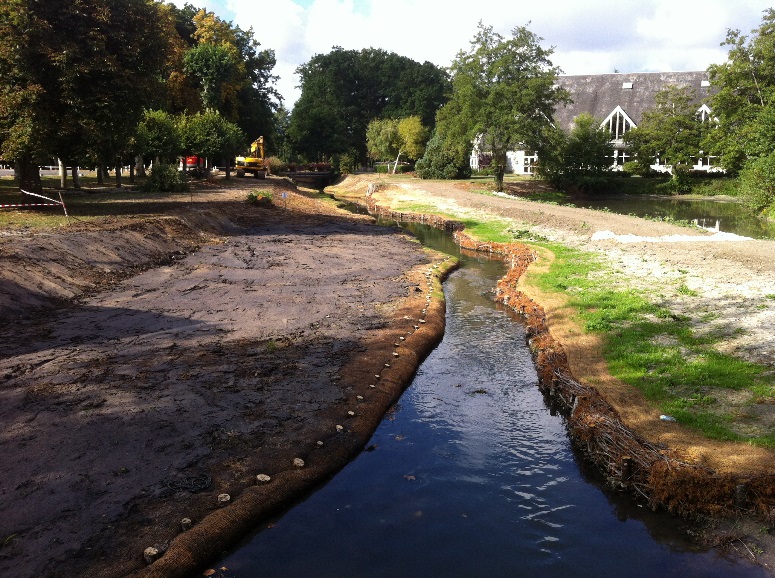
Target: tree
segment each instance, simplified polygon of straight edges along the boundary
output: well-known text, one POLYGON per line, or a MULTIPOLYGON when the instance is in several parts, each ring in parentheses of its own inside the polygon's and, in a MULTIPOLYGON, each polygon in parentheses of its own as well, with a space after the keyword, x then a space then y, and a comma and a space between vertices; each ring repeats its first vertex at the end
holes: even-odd
POLYGON ((740 174, 740 196, 744 203, 758 213, 766 213, 771 217, 775 217, 775 151, 749 160, 740 174))
POLYGON ((674 183, 680 180, 682 171, 686 171, 700 153, 702 146, 704 132, 706 128, 698 117, 695 94, 692 88, 669 85, 655 94, 655 107, 643 113, 641 123, 634 129, 625 134, 624 138, 631 148, 640 165, 651 165, 656 158, 671 167, 674 183))
POLYGON ((559 128, 555 136, 556 144, 551 148, 553 153, 540 157, 539 162, 539 172, 562 190, 574 192, 593 192, 606 186, 610 177, 613 149, 609 130, 590 114, 584 113, 574 119, 574 126, 569 135, 565 135, 559 128))
POLYGON ((205 110, 219 110, 222 102, 221 89, 223 84, 233 77, 235 65, 230 51, 225 46, 210 44, 200 44, 187 52, 184 59, 184 68, 185 72, 194 76, 200 81, 202 104, 205 110))
POLYGON ((136 137, 138 154, 150 157, 157 163, 161 162, 168 163, 172 162, 182 148, 179 120, 162 110, 148 110, 139 124, 136 137))
POLYGON ((470 166, 465 155, 456 157, 453 152, 446 148, 443 140, 435 129, 427 144, 423 157, 417 161, 415 168, 418 176, 423 179, 451 179, 462 178, 470 175, 470 166))
POLYGON ((711 97, 710 106, 718 122, 706 142, 712 153, 718 157, 722 167, 734 174, 741 170, 747 159, 768 154, 775 149, 775 143, 766 150, 760 148, 762 139, 757 136, 761 114, 769 114, 766 109, 775 105, 775 9, 769 8, 764 11, 761 25, 749 37, 741 34, 739 30, 728 30, 724 45, 729 46, 727 61, 722 64, 710 66, 708 70, 712 85, 717 88, 717 92, 711 97))
POLYGON ((231 162, 237 151, 244 146, 246 139, 244 134, 235 123, 230 122, 217 112, 211 110, 181 119, 180 127, 182 144, 185 152, 211 159, 226 158, 226 179, 230 178, 230 170, 231 162))
POLYGON ((556 85, 559 68, 553 66, 550 59, 554 49, 543 49, 540 44, 541 39, 524 27, 515 28, 509 40, 494 32, 492 27, 481 24, 469 51, 460 51, 452 64, 452 98, 439 112, 437 119, 438 127, 448 146, 458 154, 479 137, 483 149, 492 153, 496 189, 502 191, 508 151, 520 148, 535 150, 541 154, 548 142, 547 135, 552 126, 553 111, 558 104, 569 101, 568 92, 556 85))
POLYGON ((301 82, 301 95, 292 112, 288 132, 296 152, 311 161, 356 151, 360 161, 364 161, 367 155, 366 134, 367 128, 372 119, 419 117, 426 126, 433 125, 435 112, 446 99, 448 80, 444 71, 429 63, 420 64, 405 57, 375 49, 356 51, 335 47, 329 54, 317 54, 308 62, 297 69, 301 82))
POLYGON ((74 165, 88 154, 112 161, 118 159, 126 148, 144 108, 160 91, 160 78, 166 55, 159 5, 151 0, 54 0, 43 2, 28 0, 9 0, 0 4, 0 77, 4 78, 0 91, 0 155, 9 160, 14 160, 22 167, 25 186, 39 187, 36 164, 46 158, 57 157, 74 165))
POLYGON ((401 148, 401 140, 398 128, 398 120, 392 119, 375 119, 369 123, 366 133, 366 137, 368 153, 374 160, 386 160, 391 159, 398 154, 401 148))
POLYGON ((405 155, 412 160, 420 158, 424 152, 429 130, 423 126, 419 116, 412 116, 402 119, 374 119, 367 128, 367 147, 371 158, 387 160, 395 157, 394 165, 392 171, 395 175, 401 155, 405 155))

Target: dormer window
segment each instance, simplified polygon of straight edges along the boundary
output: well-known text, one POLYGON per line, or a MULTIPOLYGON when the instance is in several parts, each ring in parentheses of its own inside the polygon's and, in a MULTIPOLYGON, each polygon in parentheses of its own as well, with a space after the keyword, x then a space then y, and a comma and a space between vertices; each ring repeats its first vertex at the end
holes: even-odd
POLYGON ((611 114, 601 123, 601 127, 604 127, 608 128, 612 140, 622 140, 624 134, 636 126, 635 125, 632 120, 624 111, 620 106, 617 106, 611 114))
POLYGON ((622 87, 622 89, 626 89, 630 90, 633 89, 633 83, 631 82, 623 82, 622 87))
POLYGON ((712 119, 711 112, 710 108, 706 104, 702 104, 700 108, 696 111, 696 116, 699 121, 703 123, 711 119, 712 119))
POLYGON ((710 81, 708 80, 702 80, 701 82, 701 86, 702 88, 706 88, 710 87, 710 81))

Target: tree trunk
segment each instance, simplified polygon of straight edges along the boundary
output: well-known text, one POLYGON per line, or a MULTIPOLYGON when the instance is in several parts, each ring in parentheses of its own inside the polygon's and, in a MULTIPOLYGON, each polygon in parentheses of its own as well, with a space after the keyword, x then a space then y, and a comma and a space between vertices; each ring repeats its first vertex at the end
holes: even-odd
POLYGON ((120 161, 118 162, 117 162, 115 166, 116 180, 116 187, 121 189, 122 185, 122 166, 120 161))
POLYGON ((40 194, 42 191, 42 186, 40 178, 40 172, 39 167, 28 160, 18 160, 16 171, 19 179, 19 188, 26 191, 40 194))
POLYGON ((397 165, 399 161, 402 152, 403 151, 399 150, 398 154, 395 160, 392 172, 392 174, 395 174, 397 169, 397 165))
POLYGON ((135 184, 135 165, 131 163, 130 162, 129 169, 129 183, 131 184, 135 184))
POLYGON ((144 166, 144 160, 141 154, 135 157, 135 170, 136 176, 142 178, 146 177, 145 167, 144 166))
POLYGON ((98 161, 96 168, 96 174, 97 184, 99 185, 103 185, 104 183, 104 167, 102 163, 98 161))
POLYGON ((73 162, 72 173, 73 185, 74 189, 79 190, 81 189, 80 177, 78 171, 79 167, 74 163, 73 162))
POLYGON ((65 163, 60 159, 58 159, 59 170, 60 182, 60 187, 63 191, 67 189, 67 172, 65 163))
POLYGON ((492 165, 494 172, 495 187, 497 192, 503 192, 504 184, 504 179, 506 167, 506 151, 493 151, 492 165))

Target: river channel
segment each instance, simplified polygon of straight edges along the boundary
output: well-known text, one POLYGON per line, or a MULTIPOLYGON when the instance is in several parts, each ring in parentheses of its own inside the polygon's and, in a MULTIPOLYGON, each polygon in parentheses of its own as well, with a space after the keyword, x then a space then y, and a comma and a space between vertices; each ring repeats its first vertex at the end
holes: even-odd
POLYGON ((551 413, 537 387, 537 379, 521 322, 495 304, 491 291, 505 270, 501 262, 461 254, 450 237, 428 227, 409 226, 424 244, 461 258, 461 268, 446 281, 447 323, 444 339, 420 367, 414 381, 377 430, 366 451, 330 481, 213 566, 229 577, 383 577, 410 576, 445 577, 565 577, 616 576, 641 577, 764 577, 768 574, 753 564, 699 548, 686 538, 685 523, 669 515, 654 513, 625 496, 606 493, 571 448, 562 417, 551 413))

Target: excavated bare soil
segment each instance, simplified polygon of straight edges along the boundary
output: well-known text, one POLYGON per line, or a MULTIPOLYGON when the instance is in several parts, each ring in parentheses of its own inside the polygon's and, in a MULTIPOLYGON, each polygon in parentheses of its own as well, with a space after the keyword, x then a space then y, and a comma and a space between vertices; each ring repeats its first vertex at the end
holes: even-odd
POLYGON ((114 207, 118 216, 76 221, 71 227, 41 231, 7 231, 0 238, 0 405, 2 473, 0 480, 0 574, 11 576, 176 576, 192 572, 240 538, 251 526, 303 495, 361 451, 374 428, 443 332, 443 303, 429 298, 441 275, 429 265, 442 261, 398 230, 373 226, 369 217, 354 217, 301 193, 284 181, 272 178, 260 187, 274 192, 274 202, 255 207, 244 202, 250 181, 198 190, 194 194, 114 207), (268 484, 256 485, 258 473, 271 477, 268 484), (192 529, 182 533, 182 519, 191 519, 192 529))

